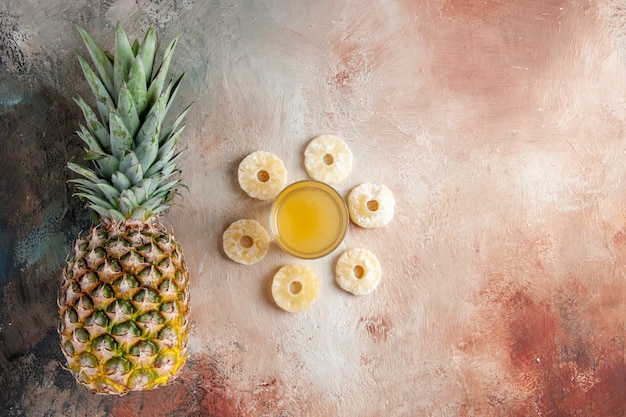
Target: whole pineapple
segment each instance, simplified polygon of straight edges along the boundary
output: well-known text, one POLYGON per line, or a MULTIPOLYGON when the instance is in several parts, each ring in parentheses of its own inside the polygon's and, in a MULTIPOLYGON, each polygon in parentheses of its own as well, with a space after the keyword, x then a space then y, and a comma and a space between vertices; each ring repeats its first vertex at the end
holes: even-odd
POLYGON ((185 362, 188 335, 188 273, 179 244, 157 220, 179 186, 176 143, 184 128, 181 123, 189 107, 168 127, 164 128, 164 120, 179 87, 183 75, 173 81, 166 78, 177 39, 172 40, 164 52, 160 67, 154 70, 158 47, 154 28, 149 29, 141 43, 135 42, 131 45, 122 26, 117 23, 114 54, 102 49, 85 29, 76 24, 93 63, 93 67, 77 52, 78 59, 97 104, 95 112, 82 98, 76 99, 86 121, 77 133, 86 145, 86 160, 93 161, 93 169, 72 163, 67 166, 82 177, 74 180, 80 196, 99 217, 100 222, 85 235, 78 237, 68 257, 58 300, 60 319, 59 334, 68 369, 79 382, 97 394, 123 394, 132 390, 147 390, 171 382, 185 362))

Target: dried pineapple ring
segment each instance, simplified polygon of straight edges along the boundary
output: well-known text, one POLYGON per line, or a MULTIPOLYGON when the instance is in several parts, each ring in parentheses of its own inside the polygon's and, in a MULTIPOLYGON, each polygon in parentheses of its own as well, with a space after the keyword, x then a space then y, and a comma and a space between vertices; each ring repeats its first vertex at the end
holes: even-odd
POLYGON ((375 290, 379 283, 381 278, 381 267, 378 258, 371 252, 365 249, 359 248, 355 248, 347 251, 342 254, 337 262, 335 270, 335 279, 337 283, 342 289, 355 295, 363 295, 368 294, 375 290))
POLYGON ((269 247, 270 238, 266 230, 258 221, 249 219, 243 219, 234 222, 227 228, 223 235, 223 248, 227 256, 232 260, 238 263, 246 265, 253 264, 263 259, 269 247))
POLYGON ((376 228, 381 227, 390 222, 394 215, 395 199, 390 189, 384 185, 368 183, 364 183, 352 189, 348 197, 348 207, 351 220, 360 227, 367 228, 376 228))
POLYGON ((310 177, 316 180, 330 184, 334 184, 339 182, 348 176, 352 168, 353 156, 346 143, 340 138, 330 135, 321 135, 311 140, 307 146, 304 153, 304 160, 305 168, 310 177))
POLYGON ((274 300, 279 307, 288 312, 296 313, 307 310, 317 298, 320 289, 319 280, 315 272, 307 266, 299 264, 289 264, 280 268, 273 278, 271 290, 274 300))
POLYGON ((279 157, 272 153, 264 151, 257 151, 250 154, 243 159, 239 165, 238 172, 238 179, 240 187, 251 197, 263 200, 273 199, 285 186, 287 181, 287 172, 282 161, 279 157))

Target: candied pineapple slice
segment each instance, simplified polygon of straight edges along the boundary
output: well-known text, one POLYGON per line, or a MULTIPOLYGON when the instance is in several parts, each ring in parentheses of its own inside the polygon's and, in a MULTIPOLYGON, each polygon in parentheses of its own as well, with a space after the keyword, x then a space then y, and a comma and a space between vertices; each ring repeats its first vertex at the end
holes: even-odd
POLYGON ((353 156, 347 145, 341 138, 331 135, 321 135, 311 140, 307 146, 304 153, 304 162, 305 168, 309 176, 314 179, 329 184, 335 184, 346 178, 349 174, 352 168, 353 156))
POLYGON ((223 248, 227 256, 232 260, 238 263, 246 265, 253 264, 263 259, 269 247, 270 238, 266 230, 258 221, 250 219, 243 219, 234 222, 227 228, 223 235, 223 248))
POLYGON ((343 253, 338 260, 335 269, 335 279, 337 283, 342 289, 355 295, 365 295, 370 293, 375 290, 379 283, 381 278, 381 267, 378 259, 373 253, 366 249, 360 248, 354 248, 343 253))
POLYGON ((250 197, 262 200, 266 200, 274 198, 285 187, 287 180, 287 172, 281 159, 276 155, 272 153, 264 151, 256 151, 245 157, 238 166, 238 178, 239 184, 243 191, 247 193, 250 197))
POLYGON ((307 266, 299 264, 289 264, 280 268, 278 272, 274 275, 271 289, 274 300, 279 307, 285 311, 295 313, 305 311, 311 306, 318 296, 320 288, 319 280, 315 272, 307 266))
POLYGON ((395 203, 395 199, 390 189, 386 186, 381 184, 364 183, 352 189, 348 197, 348 207, 351 220, 360 227, 367 228, 378 228, 383 226, 390 222, 394 215, 395 203))

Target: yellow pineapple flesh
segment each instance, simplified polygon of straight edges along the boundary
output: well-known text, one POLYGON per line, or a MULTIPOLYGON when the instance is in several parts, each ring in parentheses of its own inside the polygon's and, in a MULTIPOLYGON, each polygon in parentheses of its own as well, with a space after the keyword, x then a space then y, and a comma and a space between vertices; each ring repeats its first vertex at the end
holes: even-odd
POLYGON ((321 135, 311 140, 305 149, 304 156, 304 162, 305 168, 310 177, 316 180, 330 184, 335 184, 346 178, 352 170, 353 156, 349 148, 343 139, 332 135, 321 135))
POLYGON ((281 159, 276 155, 270 152, 264 151, 255 151, 244 158, 241 162, 238 168, 238 181, 241 187, 250 197, 262 200, 266 200, 274 198, 284 187, 287 181, 287 172, 281 159))
POLYGON ((353 188, 350 192, 348 198, 348 208, 350 217, 353 222, 360 227, 369 229, 378 228, 384 226, 390 222, 394 216, 395 208, 395 199, 392 192, 387 186, 383 184, 363 183, 353 188))
POLYGON ((258 221, 251 219, 242 219, 232 223, 225 231, 223 235, 223 248, 225 253, 231 260, 244 265, 251 265, 263 259, 267 252, 269 247, 270 239, 266 230, 258 221))
POLYGON ((279 307, 288 312, 297 313, 302 312, 310 308, 319 295, 320 287, 319 279, 317 275, 310 267, 300 264, 289 264, 280 268, 273 278, 271 289, 274 300, 279 307))
POLYGON ((381 279, 381 268, 379 260, 371 251, 361 248, 354 248, 344 252, 339 258, 336 264, 335 273, 335 279, 337 283, 342 289, 355 295, 365 295, 370 293, 376 289, 381 279))

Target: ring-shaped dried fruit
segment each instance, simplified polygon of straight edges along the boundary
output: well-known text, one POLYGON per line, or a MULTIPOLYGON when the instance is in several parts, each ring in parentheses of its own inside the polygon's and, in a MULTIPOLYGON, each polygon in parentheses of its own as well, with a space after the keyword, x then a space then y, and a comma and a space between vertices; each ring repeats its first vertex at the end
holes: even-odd
POLYGON ((347 177, 352 169, 353 157, 352 153, 345 142, 341 138, 331 135, 321 135, 311 140, 307 146, 304 153, 304 162, 305 168, 309 176, 314 179, 329 184, 334 184, 339 182, 347 177))
POLYGON ((289 264, 280 268, 273 278, 271 289, 274 300, 279 307, 288 312, 297 313, 309 309, 318 296, 320 290, 320 286, 318 276, 310 267, 300 264, 289 264))
POLYGON ((395 204, 395 199, 390 189, 386 186, 381 184, 364 183, 352 189, 348 197, 348 208, 351 220, 360 227, 367 228, 379 228, 389 223, 394 216, 395 204))
POLYGON ((343 253, 338 260, 335 269, 335 279, 337 283, 342 289, 355 295, 363 295, 368 294, 376 289, 381 279, 381 268, 379 260, 373 253, 366 249, 360 248, 354 248, 343 253))
POLYGON ((224 251, 229 258, 234 261, 241 264, 248 265, 253 264, 263 259, 269 247, 270 238, 266 230, 258 221, 250 219, 241 219, 233 223, 227 228, 223 234, 223 247, 224 251))
POLYGON ((274 198, 285 187, 287 180, 287 172, 281 159, 276 155, 270 152, 262 151, 257 151, 250 154, 243 159, 239 165, 238 170, 238 182, 243 191, 247 193, 250 197, 262 200, 266 200, 274 198))

